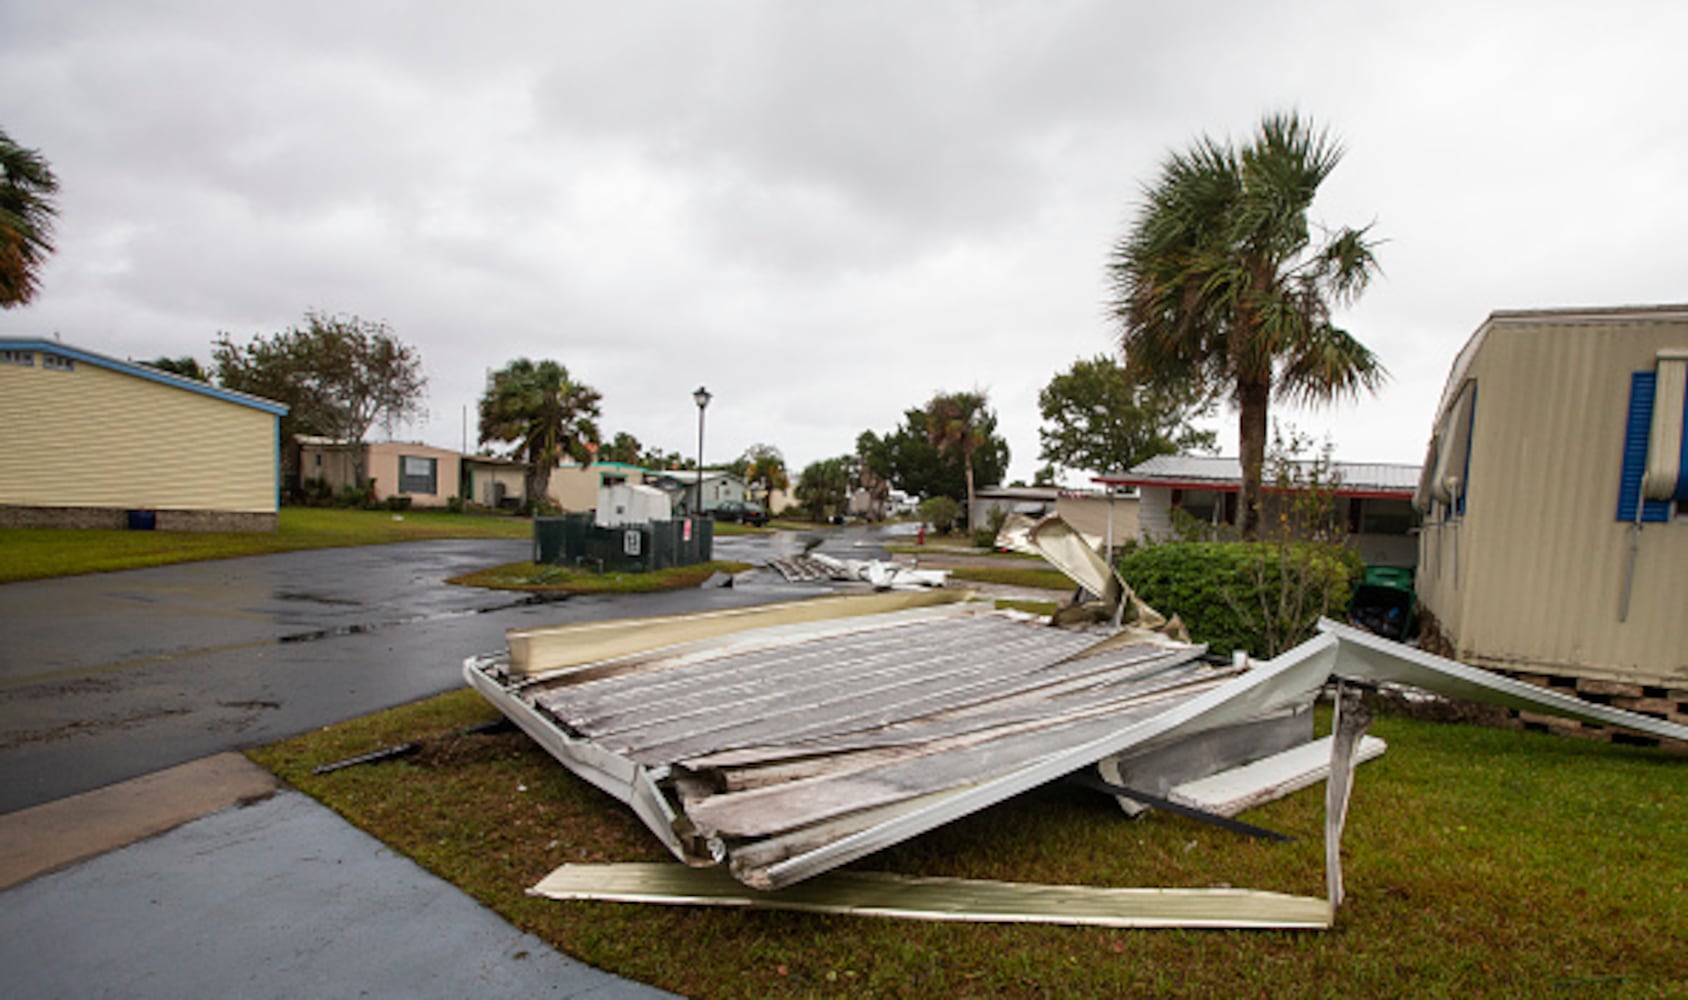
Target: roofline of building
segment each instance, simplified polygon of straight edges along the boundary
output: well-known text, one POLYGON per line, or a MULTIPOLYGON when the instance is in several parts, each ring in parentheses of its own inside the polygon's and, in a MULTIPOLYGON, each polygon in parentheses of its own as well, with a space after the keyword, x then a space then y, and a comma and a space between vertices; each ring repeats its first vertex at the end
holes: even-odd
POLYGON ((1517 310, 1493 310, 1473 332, 1454 359, 1433 415, 1430 438, 1434 438, 1448 408, 1457 396, 1473 361, 1493 328, 1547 323, 1596 325, 1600 324, 1634 322, 1688 322, 1688 304, 1658 304, 1603 307, 1565 307, 1517 310))
POLYGON ((122 360, 54 340, 34 338, 0 337, 0 349, 43 351, 112 370, 171 387, 181 389, 266 412, 279 417, 288 414, 288 405, 261 397, 220 387, 163 371, 146 364, 122 360))
MULTIPOLYGON (((1152 487, 1189 490, 1201 490, 1224 493, 1241 493, 1241 483, 1237 481, 1187 478, 1160 478, 1123 475, 1116 476, 1104 475, 1092 477, 1092 481, 1112 486, 1152 487)), ((1416 489, 1405 487, 1393 489, 1374 486, 1343 487, 1339 484, 1328 490, 1333 496, 1356 499, 1411 499, 1416 489)), ((1265 493, 1295 492, 1294 488, 1286 489, 1264 482, 1262 488, 1265 493)))

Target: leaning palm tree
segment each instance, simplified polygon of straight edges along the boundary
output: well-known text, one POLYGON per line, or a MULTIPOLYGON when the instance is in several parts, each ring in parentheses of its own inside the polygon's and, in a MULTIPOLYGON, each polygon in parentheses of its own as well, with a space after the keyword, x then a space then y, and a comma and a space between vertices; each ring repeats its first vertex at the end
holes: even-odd
POLYGON ((1244 536, 1256 536, 1270 401, 1327 402, 1377 389, 1387 374, 1371 351, 1332 322, 1332 307, 1350 304, 1365 288, 1377 269, 1367 228, 1327 231, 1316 245, 1310 236, 1308 213, 1317 188, 1339 162, 1343 150, 1324 132, 1292 113, 1266 116, 1249 143, 1238 149, 1203 136, 1189 151, 1170 154, 1128 234, 1114 246, 1108 267, 1115 293, 1109 309, 1119 322, 1128 371, 1137 377, 1226 389, 1238 411, 1244 536))
POLYGON ((976 390, 972 392, 938 393, 926 405, 926 431, 929 442, 943 455, 959 456, 963 462, 967 495, 967 517, 971 519, 975 496, 973 456, 989 440, 990 420, 986 392, 976 390))
POLYGON ((525 461, 524 488, 528 504, 537 508, 547 502, 550 473, 565 456, 588 465, 600 440, 598 425, 600 394, 590 387, 572 380, 564 365, 548 360, 536 362, 521 357, 492 375, 479 405, 480 443, 513 442, 509 457, 525 461))
POLYGON ((52 197, 58 192, 58 183, 46 159, 37 151, 18 146, 4 131, 0 129, 0 309, 27 304, 39 290, 38 272, 54 249, 51 237, 56 207, 52 197))

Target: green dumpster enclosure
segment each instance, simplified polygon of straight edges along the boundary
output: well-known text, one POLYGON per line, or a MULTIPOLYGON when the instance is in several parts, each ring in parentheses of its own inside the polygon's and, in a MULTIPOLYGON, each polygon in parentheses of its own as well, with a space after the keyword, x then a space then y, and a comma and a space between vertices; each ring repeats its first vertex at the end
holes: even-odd
POLYGON ((586 568, 601 572, 643 572, 712 561, 713 522, 709 519, 692 517, 607 527, 594 524, 594 513, 589 512, 534 519, 534 563, 586 568))

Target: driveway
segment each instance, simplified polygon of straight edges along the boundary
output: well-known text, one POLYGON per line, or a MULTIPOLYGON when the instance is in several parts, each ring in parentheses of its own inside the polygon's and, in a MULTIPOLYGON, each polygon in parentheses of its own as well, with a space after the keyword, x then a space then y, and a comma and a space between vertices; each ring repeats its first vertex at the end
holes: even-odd
MULTIPOLYGON (((250 746, 460 687, 460 664, 469 655, 502 649, 505 630, 612 618, 671 614, 792 599, 818 592, 769 580, 729 589, 692 589, 661 594, 592 596, 543 603, 525 595, 448 586, 446 577, 528 557, 529 542, 516 540, 451 540, 310 551, 0 586, 0 813, 10 812, 224 751, 250 746)), ((716 557, 754 562, 793 543, 788 535, 718 539, 716 557)), ((872 557, 872 538, 859 531, 826 534, 826 549, 872 557)))

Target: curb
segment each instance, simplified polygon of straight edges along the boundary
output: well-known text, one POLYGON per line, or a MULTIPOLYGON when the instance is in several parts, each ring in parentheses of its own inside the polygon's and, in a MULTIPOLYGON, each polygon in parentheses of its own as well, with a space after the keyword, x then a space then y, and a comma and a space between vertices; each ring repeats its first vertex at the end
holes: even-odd
POLYGON ((270 798, 279 786, 275 777, 238 753, 226 752, 109 786, 0 816, 0 890, 159 834, 213 812, 270 798))

